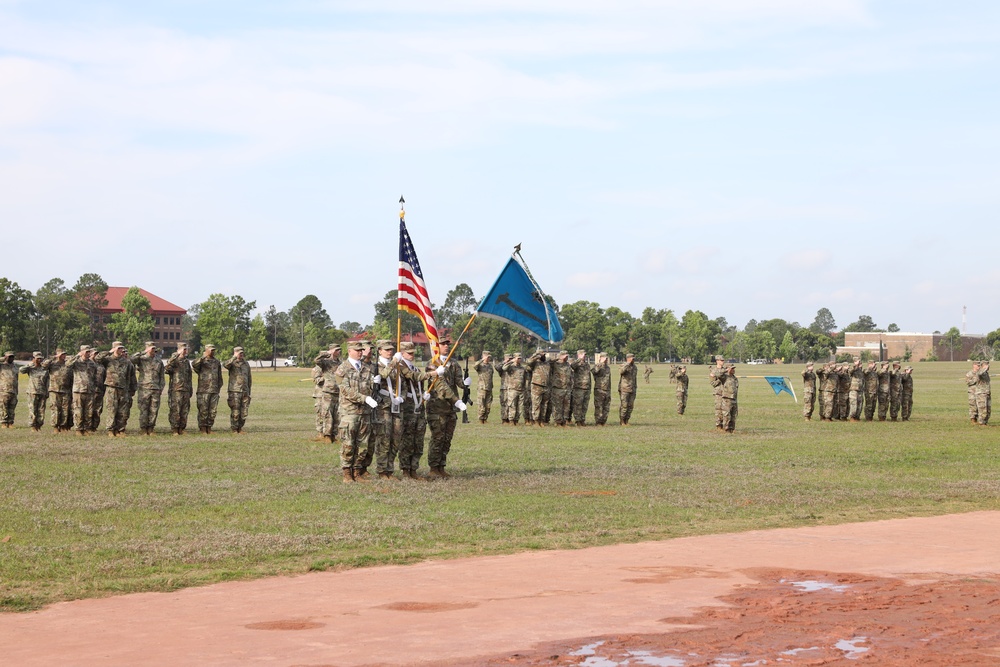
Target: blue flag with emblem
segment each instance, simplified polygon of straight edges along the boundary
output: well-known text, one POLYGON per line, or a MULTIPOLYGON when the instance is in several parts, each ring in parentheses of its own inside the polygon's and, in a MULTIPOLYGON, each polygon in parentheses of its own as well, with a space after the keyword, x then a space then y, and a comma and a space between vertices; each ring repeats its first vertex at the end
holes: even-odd
POLYGON ((768 382, 775 393, 776 396, 782 392, 790 393, 797 402, 794 392, 785 377, 771 376, 764 376, 764 379, 768 382))
POLYGON ((554 308, 525 267, 512 256, 489 291, 479 304, 476 313, 512 324, 552 344, 557 344, 565 338, 554 308))

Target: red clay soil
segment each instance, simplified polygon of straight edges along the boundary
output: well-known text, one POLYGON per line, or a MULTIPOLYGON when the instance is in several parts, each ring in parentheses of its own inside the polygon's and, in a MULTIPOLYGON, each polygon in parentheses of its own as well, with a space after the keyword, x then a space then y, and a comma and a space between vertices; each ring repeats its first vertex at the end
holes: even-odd
POLYGON ((304 667, 379 665, 544 665, 697 667, 757 667, 761 665, 1000 665, 1000 511, 836 526, 760 531, 569 551, 549 551, 228 583, 163 594, 141 594, 57 604, 35 613, 0 615, 0 665, 272 665, 304 667))

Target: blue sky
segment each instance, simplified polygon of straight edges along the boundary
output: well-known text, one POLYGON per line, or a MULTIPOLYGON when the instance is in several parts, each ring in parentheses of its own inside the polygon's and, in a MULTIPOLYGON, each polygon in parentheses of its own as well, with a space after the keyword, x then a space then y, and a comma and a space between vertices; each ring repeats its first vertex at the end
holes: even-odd
POLYGON ((332 1, 25 2, 0 0, 0 216, 9 243, 0 274, 33 291, 54 276, 72 283, 84 272, 98 272, 112 285, 138 285, 185 307, 221 291, 285 310, 307 293, 319 295, 334 321, 371 322, 374 302, 395 287, 398 197, 407 199, 407 222, 434 301, 463 281, 484 295, 517 242, 536 277, 560 304, 586 299, 641 315, 642 308, 698 309, 743 327, 747 320, 781 317, 808 325, 823 306, 844 326, 864 314, 913 332, 959 327, 965 305, 971 334, 1000 328, 996 212, 1000 206, 1000 3, 980 1, 750 0, 518 0, 332 1))

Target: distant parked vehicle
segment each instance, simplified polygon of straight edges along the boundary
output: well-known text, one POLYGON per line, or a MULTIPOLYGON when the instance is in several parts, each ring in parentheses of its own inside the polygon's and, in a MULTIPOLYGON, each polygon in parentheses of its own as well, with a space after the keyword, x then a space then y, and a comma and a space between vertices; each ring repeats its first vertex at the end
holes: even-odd
POLYGON ((297 366, 297 357, 295 356, 290 356, 284 360, 284 366, 297 366))

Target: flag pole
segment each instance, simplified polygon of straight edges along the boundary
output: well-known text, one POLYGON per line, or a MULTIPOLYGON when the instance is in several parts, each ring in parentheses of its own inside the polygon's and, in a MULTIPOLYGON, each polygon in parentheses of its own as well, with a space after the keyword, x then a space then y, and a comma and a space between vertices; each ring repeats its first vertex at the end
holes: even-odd
MULTIPOLYGON (((521 265, 529 279, 541 297, 542 304, 546 317, 546 322, 547 330, 551 333, 552 328, 548 302, 545 294, 535 280, 522 256, 520 252, 521 245, 519 242, 515 247, 512 257, 517 259, 521 265)), ((549 344, 554 342, 548 339, 549 344)))
MULTIPOLYGON (((401 319, 400 310, 398 306, 399 294, 399 285, 397 282, 397 321, 396 344, 397 352, 400 348, 401 340, 401 319)), ((399 216, 401 223, 405 222, 405 200, 401 194, 399 201, 400 205, 400 211, 399 216)))

